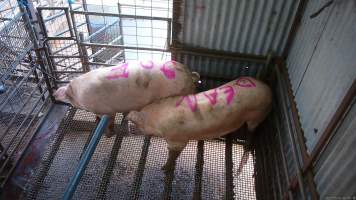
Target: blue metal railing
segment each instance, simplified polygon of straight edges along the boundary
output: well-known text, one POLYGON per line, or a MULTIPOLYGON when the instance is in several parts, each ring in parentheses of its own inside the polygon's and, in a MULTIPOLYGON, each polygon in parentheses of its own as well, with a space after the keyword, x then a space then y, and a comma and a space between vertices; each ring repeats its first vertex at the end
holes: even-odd
POLYGON ((86 167, 90 160, 102 135, 107 125, 109 120, 109 116, 106 116, 102 117, 97 127, 96 128, 92 138, 91 138, 90 142, 87 147, 84 151, 83 156, 82 156, 74 176, 71 179, 65 191, 64 195, 62 199, 65 200, 70 200, 72 197, 86 168, 86 167))

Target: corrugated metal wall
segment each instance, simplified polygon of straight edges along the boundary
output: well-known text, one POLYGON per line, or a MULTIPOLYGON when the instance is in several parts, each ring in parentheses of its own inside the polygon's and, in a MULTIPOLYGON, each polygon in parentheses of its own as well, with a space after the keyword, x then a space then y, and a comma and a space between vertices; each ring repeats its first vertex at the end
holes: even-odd
POLYGON ((356 143, 356 136, 355 132, 356 128, 356 104, 354 104, 333 137, 324 153, 323 153, 321 158, 315 169, 315 180, 321 199, 326 199, 327 197, 337 199, 342 197, 351 199, 356 197, 356 173, 355 169, 356 163, 356 153, 355 149, 356 143))
POLYGON ((309 1, 304 14, 301 25, 298 31, 287 60, 288 69, 301 119, 302 126, 304 130, 305 134, 308 151, 312 151, 316 143, 336 110, 347 90, 351 85, 356 76, 356 1, 346 0, 338 0, 324 10, 314 18, 310 18, 310 15, 320 9, 329 0, 319 0, 317 1, 309 1))
POLYGON ((187 44, 196 47, 202 47, 212 49, 234 52, 246 53, 258 55, 265 55, 271 50, 280 56, 284 47, 299 1, 293 0, 267 0, 263 1, 255 0, 185 0, 183 4, 183 12, 180 17, 180 21, 183 26, 182 31, 179 35, 179 41, 183 44, 187 44))
MULTIPOLYGON (((287 39, 298 5, 299 1, 295 0, 268 0, 264 1, 252 0, 178 0, 181 7, 178 18, 181 28, 176 39, 184 46, 211 49, 229 52, 258 55, 266 56, 270 51, 277 55, 281 55, 287 39)), ((207 76, 215 77, 234 78, 245 75, 256 76, 258 70, 266 65, 249 62, 242 62, 225 59, 185 54, 177 54, 177 60, 186 64, 193 70, 207 76)), ((216 80, 211 83, 207 83, 208 87, 219 84, 216 80)))
MULTIPOLYGON (((321 13, 314 18, 309 17, 329 2, 329 0, 316 0, 308 3, 299 28, 287 58, 287 65, 292 86, 306 140, 306 144, 309 152, 313 151, 322 134, 336 111, 347 91, 351 86, 356 77, 356 1, 348 0, 334 0, 330 6, 325 8, 321 13)), ((356 185, 355 187, 356 175, 355 166, 356 154, 353 148, 356 144, 355 129, 356 131, 356 110, 355 104, 320 157, 314 168, 314 180, 321 199, 326 199, 355 198, 356 185)))

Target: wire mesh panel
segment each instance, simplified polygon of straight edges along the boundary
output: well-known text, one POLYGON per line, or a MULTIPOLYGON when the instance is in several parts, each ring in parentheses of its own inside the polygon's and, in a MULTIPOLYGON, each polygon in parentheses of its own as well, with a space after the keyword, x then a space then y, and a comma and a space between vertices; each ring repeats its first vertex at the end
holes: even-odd
POLYGON ((33 41, 35 39, 26 14, 19 11, 17 4, 11 1, 3 1, 4 8, 6 11, 2 12, 2 22, 0 22, 0 48, 1 52, 0 59, 0 161, 0 187, 2 188, 19 161, 34 134, 36 128, 44 118, 50 103, 48 98, 49 94, 45 76, 40 68, 40 66, 37 62, 40 58, 32 51, 34 47, 33 41))

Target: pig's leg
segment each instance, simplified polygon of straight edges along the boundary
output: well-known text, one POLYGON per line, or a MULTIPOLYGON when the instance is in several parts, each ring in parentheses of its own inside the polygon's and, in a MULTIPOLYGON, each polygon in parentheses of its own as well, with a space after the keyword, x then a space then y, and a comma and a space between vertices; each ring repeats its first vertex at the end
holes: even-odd
POLYGON ((167 140, 168 146, 168 150, 169 152, 168 157, 166 163, 162 168, 162 171, 163 169, 165 173, 167 173, 175 169, 175 167, 176 161, 178 157, 187 144, 187 142, 174 142, 167 140))
POLYGON ((115 121, 115 114, 109 116, 108 129, 109 130, 106 134, 106 137, 110 138, 111 137, 115 134, 114 127, 115 123, 114 125, 115 121))

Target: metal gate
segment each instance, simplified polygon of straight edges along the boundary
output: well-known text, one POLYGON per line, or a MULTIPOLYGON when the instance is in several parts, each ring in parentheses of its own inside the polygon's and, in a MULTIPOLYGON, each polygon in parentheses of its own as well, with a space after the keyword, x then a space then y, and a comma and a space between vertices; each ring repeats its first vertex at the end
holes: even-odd
POLYGON ((151 54, 151 60, 156 58, 163 53, 169 52, 169 47, 171 39, 171 18, 167 18, 150 16, 144 16, 122 13, 122 8, 125 9, 125 5, 117 4, 117 13, 110 9, 110 12, 97 12, 97 8, 92 6, 74 4, 67 7, 37 7, 37 15, 39 22, 47 55, 49 59, 50 67, 57 83, 66 83, 79 74, 83 73, 102 66, 112 66, 127 60, 147 59, 147 54, 151 54), (159 37, 154 35, 155 30, 164 30, 165 34, 164 36, 161 31, 159 37), (140 42, 142 36, 146 41, 151 41, 149 45, 140 42), (136 59, 131 55, 136 54, 136 59))

